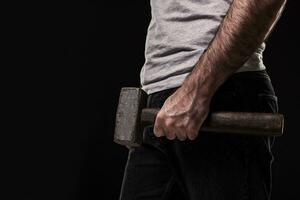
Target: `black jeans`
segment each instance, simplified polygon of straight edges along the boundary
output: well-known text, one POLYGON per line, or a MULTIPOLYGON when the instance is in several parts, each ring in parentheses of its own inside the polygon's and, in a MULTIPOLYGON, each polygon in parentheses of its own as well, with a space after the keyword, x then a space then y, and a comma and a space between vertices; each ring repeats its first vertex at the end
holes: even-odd
MULTIPOLYGON (((275 137, 253 136, 200 132, 196 140, 190 141, 169 140, 164 137, 160 138, 156 138, 153 133, 153 125, 144 129, 144 140, 141 147, 130 149, 124 175, 122 187, 120 196, 120 200, 165 200, 169 199, 194 200, 270 200, 272 178, 271 167, 274 158, 271 150, 275 137)), ((213 98, 210 105, 210 111, 226 111, 265 112, 278 113, 278 102, 270 79, 266 71, 262 71, 242 72, 234 74, 218 89, 213 98)), ((148 107, 161 107, 168 96, 169 96, 178 88, 174 88, 151 94, 148 99, 148 107)))

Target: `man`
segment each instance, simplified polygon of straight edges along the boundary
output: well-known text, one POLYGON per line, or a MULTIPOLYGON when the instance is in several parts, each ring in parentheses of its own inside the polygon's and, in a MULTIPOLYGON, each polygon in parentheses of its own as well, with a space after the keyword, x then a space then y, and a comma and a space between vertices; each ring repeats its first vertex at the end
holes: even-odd
POLYGON ((148 30, 145 53, 146 60, 141 72, 141 87, 149 94, 148 107, 160 107, 154 126, 145 128, 143 146, 136 148, 130 149, 124 176, 120 198, 122 200, 146 199, 157 200, 173 199, 200 200, 263 200, 271 198, 271 186, 272 181, 271 166, 273 155, 271 149, 275 138, 267 137, 254 137, 231 134, 213 134, 199 131, 209 112, 214 111, 278 112, 277 98, 262 59, 262 54, 265 47, 265 41, 282 13, 286 0, 151 0, 152 18, 148 30))

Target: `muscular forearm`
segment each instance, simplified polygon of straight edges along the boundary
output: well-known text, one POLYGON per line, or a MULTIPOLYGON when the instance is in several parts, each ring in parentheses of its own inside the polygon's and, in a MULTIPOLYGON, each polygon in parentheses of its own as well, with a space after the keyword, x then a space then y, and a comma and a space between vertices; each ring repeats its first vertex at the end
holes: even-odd
POLYGON ((229 9, 214 38, 205 52, 201 57, 193 70, 185 80, 182 86, 187 90, 197 90, 200 96, 212 97, 219 86, 232 74, 246 62, 259 46, 266 39, 280 15, 287 0, 233 0, 233 1, 229 9))

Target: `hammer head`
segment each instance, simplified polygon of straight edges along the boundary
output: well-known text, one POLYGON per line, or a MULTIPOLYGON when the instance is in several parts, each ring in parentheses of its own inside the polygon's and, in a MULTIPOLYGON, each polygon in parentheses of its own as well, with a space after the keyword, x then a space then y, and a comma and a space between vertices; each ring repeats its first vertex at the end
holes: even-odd
POLYGON ((114 142, 119 144, 124 145, 131 147, 136 147, 140 145, 142 141, 143 137, 141 126, 140 118, 142 109, 146 106, 147 99, 147 95, 142 89, 133 87, 125 87, 121 89, 117 111, 115 125, 114 142))

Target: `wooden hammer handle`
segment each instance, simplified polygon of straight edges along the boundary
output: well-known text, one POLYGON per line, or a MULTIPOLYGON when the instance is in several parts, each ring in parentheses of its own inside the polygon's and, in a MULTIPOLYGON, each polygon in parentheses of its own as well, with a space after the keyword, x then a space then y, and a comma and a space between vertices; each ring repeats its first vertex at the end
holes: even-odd
MULTIPOLYGON (((211 112, 208 116, 204 122, 200 130, 201 131, 219 133, 229 133, 250 135, 263 136, 280 136, 283 134, 284 118, 282 114, 272 113, 267 113, 245 112, 211 112)), ((153 125, 154 122, 159 109, 153 108, 147 108, 142 110, 141 117, 141 122, 146 125, 153 125)))

